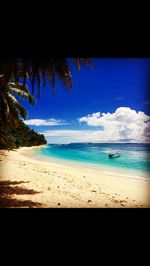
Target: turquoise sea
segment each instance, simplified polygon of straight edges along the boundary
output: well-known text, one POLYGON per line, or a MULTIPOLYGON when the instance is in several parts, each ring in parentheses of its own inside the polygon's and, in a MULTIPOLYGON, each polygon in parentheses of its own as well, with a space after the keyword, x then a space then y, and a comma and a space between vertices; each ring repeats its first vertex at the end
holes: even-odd
POLYGON ((36 153, 37 156, 51 157, 66 160, 72 162, 84 163, 85 166, 92 165, 111 167, 111 169, 118 169, 135 170, 141 173, 145 173, 150 174, 150 144, 136 144, 132 143, 128 144, 120 143, 116 144, 92 143, 73 143, 71 144, 49 144, 39 149, 36 153), (108 154, 113 151, 120 152, 121 156, 117 158, 108 158, 108 154))

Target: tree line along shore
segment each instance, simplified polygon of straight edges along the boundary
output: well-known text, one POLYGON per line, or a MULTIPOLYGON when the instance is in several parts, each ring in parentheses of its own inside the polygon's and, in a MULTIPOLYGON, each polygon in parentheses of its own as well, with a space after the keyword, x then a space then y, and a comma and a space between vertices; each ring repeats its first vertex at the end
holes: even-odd
POLYGON ((17 128, 12 129, 12 128, 8 131, 7 138, 7 142, 0 143, 0 149, 5 149, 9 150, 12 149, 16 149, 20 147, 26 147, 37 146, 47 144, 47 142, 43 134, 40 134, 36 132, 32 129, 27 126, 23 121, 24 120, 20 120, 17 128))

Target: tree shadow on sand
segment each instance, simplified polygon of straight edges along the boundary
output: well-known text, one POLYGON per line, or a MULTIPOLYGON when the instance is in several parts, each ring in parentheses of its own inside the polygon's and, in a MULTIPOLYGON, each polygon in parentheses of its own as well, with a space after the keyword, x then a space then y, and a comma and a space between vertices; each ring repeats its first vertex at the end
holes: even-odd
POLYGON ((16 186, 24 183, 29 183, 29 181, 25 182, 26 181, 12 181, 6 180, 8 181, 0 181, 0 208, 6 208, 17 207, 15 208, 24 207, 30 208, 39 207, 42 205, 40 203, 31 201, 32 200, 24 200, 26 201, 16 199, 11 197, 13 195, 25 195, 25 194, 29 195, 33 195, 41 192, 39 192, 32 189, 27 189, 22 187, 16 186))

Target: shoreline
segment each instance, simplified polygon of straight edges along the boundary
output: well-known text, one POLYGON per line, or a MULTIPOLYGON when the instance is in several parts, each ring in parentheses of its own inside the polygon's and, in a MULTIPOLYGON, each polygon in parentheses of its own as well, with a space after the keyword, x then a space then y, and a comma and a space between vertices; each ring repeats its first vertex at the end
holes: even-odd
POLYGON ((128 178, 133 178, 138 180, 149 181, 150 181, 150 174, 147 172, 138 171, 137 169, 132 169, 120 167, 110 166, 109 164, 109 166, 91 163, 80 161, 64 159, 56 157, 43 155, 38 155, 34 153, 34 151, 43 147, 45 147, 45 145, 40 145, 42 146, 37 146, 34 148, 28 147, 21 151, 21 154, 25 156, 29 156, 32 159, 40 161, 62 165, 64 165, 68 167, 75 167, 80 169, 83 167, 90 170, 91 171, 92 170, 101 171, 101 173, 106 174, 113 176, 123 177, 128 178))
MULTIPOLYGON (((113 208, 124 207, 135 208, 150 207, 150 181, 140 179, 130 178, 123 176, 111 175, 110 171, 102 171, 95 169, 91 169, 81 166, 76 166, 75 164, 67 165, 58 163, 53 161, 49 162, 42 160, 41 161, 32 156, 32 152, 46 145, 40 145, 42 146, 26 147, 20 148, 14 151, 0 151, 0 162, 2 171, 0 178, 0 183, 6 188, 8 183, 8 195, 9 200, 5 206, 5 201, 4 203, 4 207, 23 207, 64 208, 104 208, 108 207, 113 208), (10 188, 11 194, 9 191, 10 188)), ((5 196, 6 193, 2 193, 2 200, 4 201, 5 196)))

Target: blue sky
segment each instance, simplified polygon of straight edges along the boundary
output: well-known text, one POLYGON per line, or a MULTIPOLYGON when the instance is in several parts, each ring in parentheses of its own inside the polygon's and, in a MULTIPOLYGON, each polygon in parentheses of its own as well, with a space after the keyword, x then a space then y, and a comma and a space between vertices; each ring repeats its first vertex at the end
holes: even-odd
MULTIPOLYGON (((73 85, 72 91, 66 90, 64 86, 57 80, 56 83, 56 92, 53 96, 49 83, 46 84, 46 87, 41 87, 41 97, 34 106, 30 106, 26 101, 22 102, 28 111, 28 119, 27 124, 36 131, 44 133, 49 143, 50 142, 63 143, 84 141, 80 136, 80 133, 85 136, 85 141, 90 141, 94 141, 94 137, 90 138, 90 134, 108 129, 107 125, 102 121, 107 118, 106 114, 109 113, 112 115, 109 126, 111 125, 111 120, 119 121, 119 118, 122 111, 126 118, 130 112, 131 116, 134 110, 133 117, 135 113, 135 121, 141 117, 139 111, 148 116, 150 115, 150 98, 148 94, 150 71, 150 59, 140 59, 136 58, 132 59, 105 59, 97 59, 99 58, 93 60, 93 67, 92 69, 87 66, 82 66, 79 72, 76 68, 71 62, 71 65, 73 85), (38 120, 44 120, 42 125, 35 125, 38 120), (91 118, 96 117, 97 121, 91 123, 91 118), (116 114, 117 108, 131 108, 129 109, 119 109, 116 114), (88 119, 81 119, 82 117, 86 117, 89 115, 88 119), (46 120, 50 121, 49 125, 47 125, 46 120), (98 115, 92 115, 96 113, 98 115)), ((135 141, 132 132, 128 136, 124 136, 124 141, 130 140, 135 141)), ((115 132, 119 128, 115 128, 112 134, 118 134, 118 141, 122 139, 121 133, 117 131, 115 132)), ((102 134, 99 136, 95 134, 95 141, 99 143, 103 138, 102 134)), ((127 131, 128 122, 127 120, 122 129, 127 131)), ((134 128, 134 122, 130 118, 131 128, 134 128)), ((149 131, 146 126, 145 132, 149 131)), ((104 141, 108 142, 104 137, 104 141)))

